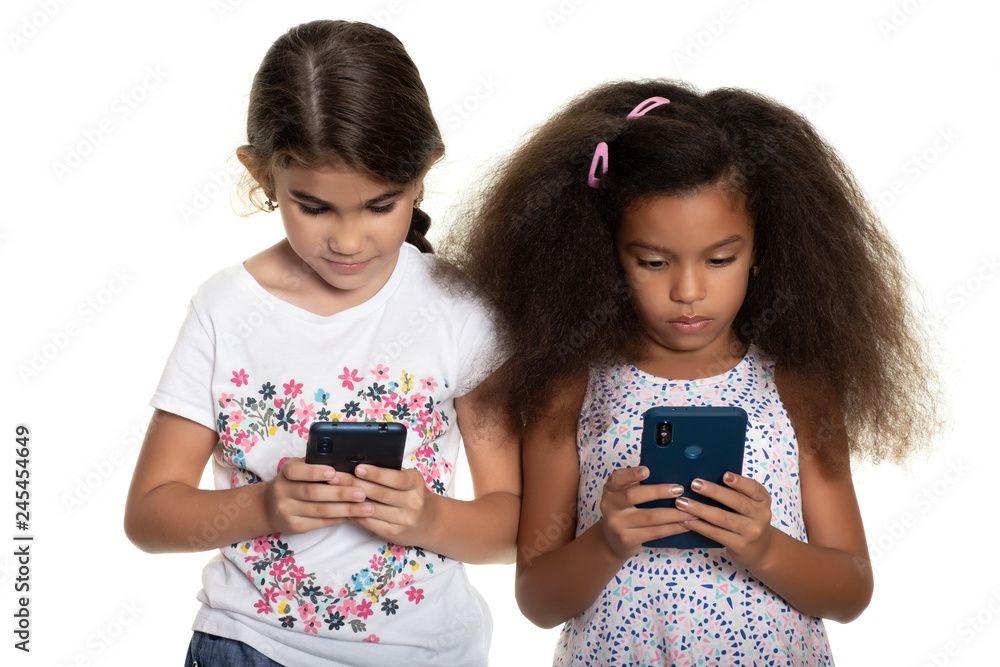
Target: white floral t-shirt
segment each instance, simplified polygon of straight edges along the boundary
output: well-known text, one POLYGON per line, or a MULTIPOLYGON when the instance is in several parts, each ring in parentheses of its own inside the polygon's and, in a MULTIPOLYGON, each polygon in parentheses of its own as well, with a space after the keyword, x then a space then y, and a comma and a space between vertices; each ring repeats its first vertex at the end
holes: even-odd
MULTIPOLYGON (((460 442, 453 400, 477 385, 496 365, 494 332, 484 307, 458 290, 450 290, 431 272, 436 259, 405 243, 387 285, 365 303, 326 318, 289 304, 263 289, 240 264, 211 277, 196 293, 151 405, 217 430, 220 439, 212 460, 216 488, 227 489, 272 479, 286 459, 304 455, 310 423, 321 420, 396 421, 408 428, 404 466, 418 468, 433 491, 451 497, 460 442)), ((462 564, 413 545, 391 544, 350 521, 340 525, 299 535, 268 534, 223 548, 205 568, 194 629, 247 643, 282 665, 431 664, 465 666, 486 664, 491 626, 488 609, 468 581, 462 564)), ((192 547, 208 541, 217 527, 207 520, 192 530, 192 547)), ((217 523, 241 508, 234 506, 215 519, 217 523)))

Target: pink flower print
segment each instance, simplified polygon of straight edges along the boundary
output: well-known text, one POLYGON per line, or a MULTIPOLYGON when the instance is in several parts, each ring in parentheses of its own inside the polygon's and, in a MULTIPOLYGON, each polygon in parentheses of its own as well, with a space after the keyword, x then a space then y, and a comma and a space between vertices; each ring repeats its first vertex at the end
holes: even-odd
POLYGON ((249 453, 257 443, 259 440, 259 436, 255 435, 251 437, 245 437, 242 445, 244 452, 249 453))
POLYGON ((284 392, 285 396, 289 396, 293 399, 303 392, 302 391, 303 383, 295 383, 294 379, 290 379, 288 383, 283 383, 284 392))
POLYGON ((407 593, 409 600, 415 604, 419 604, 420 601, 424 598, 423 589, 417 589, 413 586, 411 586, 407 593))
POLYGON ((357 370, 351 370, 347 367, 344 367, 344 373, 338 376, 338 379, 342 380, 342 386, 353 391, 355 388, 354 383, 363 381, 363 377, 359 375, 357 370))
POLYGON ((377 402, 373 400, 369 400, 370 407, 366 410, 366 415, 373 420, 381 421, 384 415, 386 415, 388 411, 384 402, 377 402))
POLYGON ((408 398, 406 404, 410 411, 414 413, 419 413, 426 399, 426 397, 418 393, 408 398))
POLYGON ((393 544, 390 551, 391 555, 398 561, 400 561, 404 558, 406 554, 406 550, 404 546, 393 544))
POLYGON ((277 591, 274 587, 268 587, 263 592, 265 600, 270 603, 276 603, 278 598, 277 591))
POLYGON ((291 426, 290 431, 298 435, 304 439, 308 437, 309 430, 304 422, 300 422, 291 426))
MULTIPOLYGON (((346 597, 347 593, 347 589, 345 588, 341 588, 337 595, 337 597, 342 598, 346 597)), ((327 592, 327 594, 332 594, 332 589, 329 590, 325 592, 327 592)))
POLYGON ((402 575, 400 586, 404 587, 413 583, 414 578, 412 574, 407 573, 402 575))
POLYGON ((425 391, 432 392, 438 387, 438 383, 431 377, 420 380, 422 387, 425 391))
POLYGON ((294 599, 296 592, 296 586, 289 581, 285 581, 287 582, 282 582, 282 586, 280 590, 280 596, 290 599, 294 599))
POLYGON ((376 553, 370 560, 370 566, 372 570, 379 570, 383 567, 384 563, 384 559, 376 553))
POLYGON ((237 425, 241 423, 246 419, 245 415, 241 410, 237 409, 230 413, 230 418, 231 422, 237 425))
POLYGON ((283 403, 283 399, 277 398, 275 399, 274 400, 274 406, 279 409, 282 407, 283 403))
POLYGON ((294 580, 295 578, 296 585, 301 585, 301 583, 307 576, 305 572, 304 567, 300 566, 294 566, 289 570, 289 574, 294 580))
POLYGON ((256 609, 258 614, 267 614, 271 613, 271 609, 267 603, 263 600, 258 600, 254 605, 256 609))
POLYGON ((245 370, 241 368, 240 371, 233 371, 233 377, 230 381, 234 383, 238 387, 248 384, 248 376, 245 371, 245 370))
POLYGON ((315 606, 310 602, 306 602, 300 606, 298 612, 301 619, 305 620, 309 617, 314 617, 316 614, 316 610, 315 606))
POLYGON ((374 376, 379 380, 383 380, 388 378, 390 373, 389 367, 383 365, 383 364, 379 364, 375 369, 371 371, 374 376))
POLYGON ((363 640, 364 642, 373 643, 377 643, 381 640, 380 639, 377 635, 373 634, 371 634, 363 640))
POLYGON ((269 574, 277 580, 283 578, 286 572, 284 566, 280 563, 275 563, 269 573, 269 574))
POLYGON ((265 536, 261 536, 254 539, 253 544, 253 548, 256 553, 267 553, 270 549, 270 542, 265 536))
POLYGON ((300 423, 308 421, 316 417, 315 404, 311 403, 306 403, 304 399, 299 399, 300 406, 299 413, 300 423))
POLYGON ((320 627, 320 623, 315 616, 304 620, 304 632, 311 632, 314 634, 318 635, 318 628, 320 627))
POLYGON ((357 608, 356 613, 358 617, 364 620, 373 615, 372 607, 372 603, 368 600, 363 600, 358 604, 357 608))
POLYGON ((234 402, 234 394, 230 394, 222 393, 221 396, 220 401, 224 406, 230 403, 234 402))
MULTIPOLYGON (((350 599, 346 599, 341 606, 336 609, 346 617, 355 613, 356 609, 356 605, 355 601, 350 599)), ((344 592, 346 595, 346 589, 344 592)))

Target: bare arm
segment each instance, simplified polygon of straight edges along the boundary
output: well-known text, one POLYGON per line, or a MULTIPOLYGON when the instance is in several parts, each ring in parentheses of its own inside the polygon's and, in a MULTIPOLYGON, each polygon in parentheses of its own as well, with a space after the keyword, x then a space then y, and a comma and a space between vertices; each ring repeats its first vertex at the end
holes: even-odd
POLYGON ((605 485, 601 503, 603 517, 575 539, 577 496, 580 476, 577 449, 577 425, 586 379, 579 379, 575 390, 554 399, 552 403, 529 428, 524 441, 524 493, 519 531, 515 593, 520 610, 533 623, 542 627, 553 627, 581 613, 594 601, 626 561, 642 549, 642 542, 684 531, 677 521, 691 517, 675 509, 637 509, 635 505, 652 499, 679 495, 680 490, 663 485, 638 486, 646 474, 645 468, 625 468, 614 471, 605 485))
POLYGON ((277 476, 270 481, 226 490, 203 490, 198 488, 202 473, 218 441, 218 433, 175 414, 155 410, 138 458, 126 504, 125 531, 130 540, 140 548, 151 553, 202 551, 276 532, 299 533, 340 522, 347 516, 360 516, 364 510, 364 493, 354 487, 337 484, 346 481, 327 466, 308 466, 298 458, 288 461, 277 476), (325 481, 334 483, 314 484, 310 481, 325 481))
POLYGON ((474 500, 466 501, 444 497, 428 490, 420 472, 413 469, 397 471, 359 465, 357 470, 358 484, 374 504, 374 512, 370 517, 358 519, 358 523, 386 539, 405 544, 414 544, 466 563, 513 563, 521 490, 520 443, 512 422, 485 398, 485 387, 481 386, 454 401, 473 484, 474 500))
POLYGON ((798 373, 779 372, 776 382, 794 427, 799 447, 799 470, 803 512, 809 543, 800 542, 770 525, 770 497, 760 484, 736 474, 728 487, 705 483, 704 495, 712 497, 736 511, 730 512, 691 502, 687 511, 703 519, 687 523, 691 529, 717 540, 728 548, 730 558, 747 569, 789 603, 804 614, 846 622, 856 619, 870 603, 873 587, 873 576, 860 511, 852 482, 846 436, 842 428, 837 427, 842 421, 829 394, 798 373))

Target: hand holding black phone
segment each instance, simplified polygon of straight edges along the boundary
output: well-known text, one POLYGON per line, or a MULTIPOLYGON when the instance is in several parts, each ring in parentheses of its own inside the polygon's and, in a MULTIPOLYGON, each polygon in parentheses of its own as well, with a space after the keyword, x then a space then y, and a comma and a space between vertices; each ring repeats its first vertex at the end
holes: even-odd
POLYGON ((401 470, 405 447, 406 426, 396 422, 362 422, 318 421, 310 425, 305 463, 328 465, 339 471, 353 474, 357 465, 362 464, 401 470))

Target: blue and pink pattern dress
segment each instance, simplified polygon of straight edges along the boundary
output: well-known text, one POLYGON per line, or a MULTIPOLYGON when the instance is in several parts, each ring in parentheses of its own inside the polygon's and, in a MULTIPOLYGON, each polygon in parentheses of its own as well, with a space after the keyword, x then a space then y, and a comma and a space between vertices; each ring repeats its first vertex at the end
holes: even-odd
MULTIPOLYGON (((723 548, 694 550, 645 549, 626 563, 586 611, 564 624, 555 653, 554 665, 608 667, 614 665, 720 665, 809 666, 834 664, 822 620, 801 614, 744 569, 728 560, 723 548)), ((578 428, 578 451, 580 462, 577 535, 598 521, 603 484, 613 469, 638 466, 643 412, 656 405, 725 405, 742 407, 749 415, 743 474, 763 484, 772 496, 772 525, 798 540, 806 541, 799 486, 797 441, 774 383, 773 362, 752 346, 738 365, 726 372, 705 379, 676 381, 654 377, 632 366, 603 367, 592 370, 578 428)))

